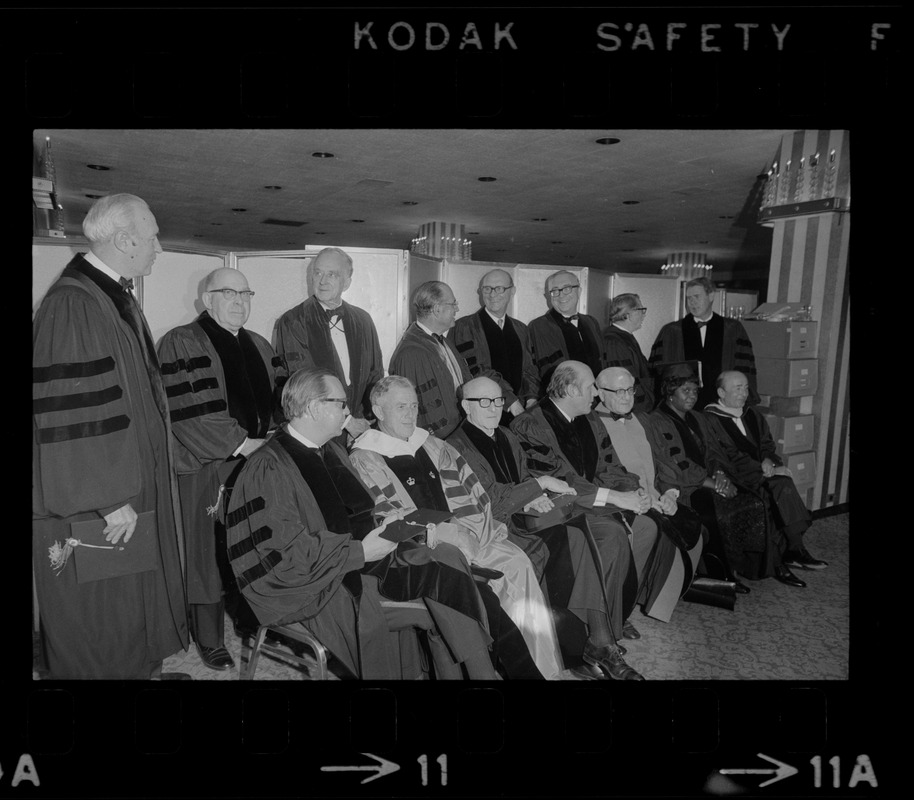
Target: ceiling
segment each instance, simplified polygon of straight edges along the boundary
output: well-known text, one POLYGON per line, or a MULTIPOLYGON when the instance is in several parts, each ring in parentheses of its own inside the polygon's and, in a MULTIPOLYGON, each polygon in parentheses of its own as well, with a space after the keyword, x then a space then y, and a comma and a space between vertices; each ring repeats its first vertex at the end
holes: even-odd
POLYGON ((473 245, 473 260, 584 266, 618 272, 657 272, 669 252, 693 250, 706 253, 721 278, 752 281, 768 274, 771 232, 757 224, 761 174, 769 167, 785 130, 300 130, 35 130, 35 152, 42 156, 46 137, 50 136, 60 204, 64 207, 67 235, 81 235, 80 224, 95 195, 129 191, 146 199, 158 219, 163 246, 223 251, 296 249, 320 244, 408 249, 420 225, 433 220, 465 224, 473 245), (596 144, 602 136, 620 139, 615 145, 596 144))

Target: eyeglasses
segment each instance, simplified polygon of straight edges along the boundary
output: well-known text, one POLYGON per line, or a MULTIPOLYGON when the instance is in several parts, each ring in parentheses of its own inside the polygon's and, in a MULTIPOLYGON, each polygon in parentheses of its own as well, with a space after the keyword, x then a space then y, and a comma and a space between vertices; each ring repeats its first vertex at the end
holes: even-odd
POLYGON ((329 402, 336 403, 340 404, 340 409, 346 408, 348 404, 348 400, 345 398, 322 398, 319 402, 329 402))
POLYGON ((481 408, 487 408, 493 404, 497 408, 503 407, 505 403, 505 398, 503 397, 492 398, 484 397, 468 397, 464 400, 479 402, 481 408))
POLYGON ((224 298, 229 301, 233 300, 239 295, 241 295, 243 301, 249 301, 254 296, 255 292, 250 290, 243 290, 239 291, 229 288, 218 288, 220 289, 207 290, 207 293, 221 292, 224 298))
POLYGON ((453 306, 455 310, 459 310, 459 304, 457 301, 451 302, 445 302, 441 301, 436 305, 444 305, 453 306))
POLYGON ((611 389, 607 387, 601 387, 596 384, 593 384, 600 390, 620 394, 624 396, 634 396, 636 390, 634 386, 629 388, 621 389, 611 389))
POLYGON ((498 286, 481 286, 481 292, 485 295, 493 295, 499 296, 509 290, 513 288, 513 285, 508 287, 498 286))
POLYGON ((566 296, 576 289, 581 285, 577 284, 575 285, 570 285, 559 288, 552 289, 547 292, 551 297, 556 298, 560 296, 566 296))
POLYGON ((648 309, 645 307, 636 307, 631 310, 633 311, 641 311, 645 313, 645 315, 648 309))

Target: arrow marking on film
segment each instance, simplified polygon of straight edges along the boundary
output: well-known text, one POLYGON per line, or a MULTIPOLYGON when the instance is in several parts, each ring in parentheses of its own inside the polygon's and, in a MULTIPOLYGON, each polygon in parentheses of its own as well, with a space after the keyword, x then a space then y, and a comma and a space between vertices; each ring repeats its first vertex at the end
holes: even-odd
POLYGON ((776 766, 776 769, 767 768, 745 769, 722 769, 718 771, 722 774, 772 774, 776 776, 760 784, 759 788, 772 784, 797 773, 799 769, 758 752, 757 756, 768 761, 776 766))
POLYGON ((377 764, 362 766, 328 766, 320 767, 321 771, 372 771, 377 773, 370 776, 361 781, 362 784, 383 776, 397 771, 401 768, 395 763, 369 753, 362 753, 362 755, 367 756, 378 762, 377 764))

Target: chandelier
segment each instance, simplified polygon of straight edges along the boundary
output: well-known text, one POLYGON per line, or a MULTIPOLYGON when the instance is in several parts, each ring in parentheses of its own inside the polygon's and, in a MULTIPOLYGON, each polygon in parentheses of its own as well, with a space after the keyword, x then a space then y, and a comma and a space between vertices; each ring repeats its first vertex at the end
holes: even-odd
POLYGON ((689 251, 671 253, 660 269, 661 274, 677 276, 686 280, 704 276, 708 277, 714 266, 708 262, 707 254, 689 251))

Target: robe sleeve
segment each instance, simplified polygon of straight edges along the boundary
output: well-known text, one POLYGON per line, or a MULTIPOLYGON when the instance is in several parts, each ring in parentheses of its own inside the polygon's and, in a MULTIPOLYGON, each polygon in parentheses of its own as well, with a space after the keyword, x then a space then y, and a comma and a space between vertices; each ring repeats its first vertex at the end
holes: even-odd
POLYGON ((289 375, 285 359, 276 353, 269 341, 257 333, 248 330, 264 363, 272 383, 274 407, 272 417, 273 423, 272 427, 278 426, 286 421, 281 406, 281 395, 282 389, 289 375))
MULTIPOLYGON (((33 462, 35 514, 65 517, 94 510, 103 516, 135 500, 141 491, 141 453, 130 403, 131 394, 141 389, 130 382, 128 365, 118 362, 125 358, 126 348, 117 346, 116 323, 85 290, 75 288, 70 290, 52 290, 41 305, 33 326, 33 418, 36 453, 33 462)), ((135 368, 142 373, 141 380, 147 380, 142 363, 135 368)))
POLYGON ((539 399, 541 389, 539 373, 535 366, 529 330, 526 325, 515 320, 515 328, 518 332, 523 352, 523 370, 522 374, 521 399, 524 404, 531 399, 539 399))
POLYGON ((598 459, 594 479, 596 486, 622 492, 628 492, 637 491, 640 487, 640 480, 637 475, 628 471, 620 461, 612 445, 611 438, 600 420, 595 425, 592 421, 592 428, 599 427, 599 431, 595 431, 598 447, 598 459))
POLYGON ((701 486, 709 473, 705 468, 687 458, 681 439, 674 426, 663 418, 659 412, 647 416, 644 425, 654 457, 657 487, 660 494, 671 488, 679 489, 684 499, 701 486))
POLYGON ((399 375, 406 378, 412 382, 416 390, 419 405, 418 426, 436 435, 447 435, 457 423, 449 420, 442 396, 443 392, 436 374, 428 360, 434 356, 417 345, 410 344, 398 348, 391 360, 389 371, 391 375, 399 375))
POLYGON ((730 467, 729 473, 732 480, 740 486, 751 491, 757 491, 761 488, 763 477, 758 463, 736 445, 717 417, 713 413, 701 412, 711 434, 712 446, 724 455, 730 467))
POLYGON ((392 510, 402 510, 408 513, 413 511, 417 508, 407 493, 398 491, 393 473, 380 455, 372 451, 356 448, 349 455, 349 461, 356 470, 360 478, 374 499, 376 508, 380 507, 383 511, 392 510))
MULTIPOLYGON (((195 460, 200 465, 230 457, 247 437, 247 432, 228 412, 223 371, 217 361, 219 356, 194 333, 194 328, 185 326, 171 331, 164 336, 157 349, 167 395, 173 435, 193 459, 181 458, 181 461, 195 460)), ((180 471, 195 471, 192 464, 180 463, 180 471)))
POLYGON ((281 463, 272 454, 257 452, 241 471, 232 493, 226 524, 229 557, 239 586, 247 599, 270 617, 266 620, 263 613, 257 615, 264 621, 312 616, 319 611, 339 588, 346 573, 361 569, 365 564, 363 547, 348 534, 338 534, 312 525, 314 518, 321 519, 312 495, 302 493, 303 482, 296 480, 295 468, 281 463), (303 505, 314 504, 311 514, 303 505))
POLYGON ((309 348, 305 331, 304 316, 299 305, 284 314, 277 322, 274 335, 276 352, 282 357, 288 375, 292 375, 296 371, 303 368, 312 369, 316 366, 309 348))
POLYGON ((551 437, 544 433, 543 426, 528 412, 513 419, 509 428, 517 438, 523 452, 523 467, 531 476, 550 475, 565 481, 580 494, 596 494, 597 487, 577 474, 564 459, 555 451, 551 437))

